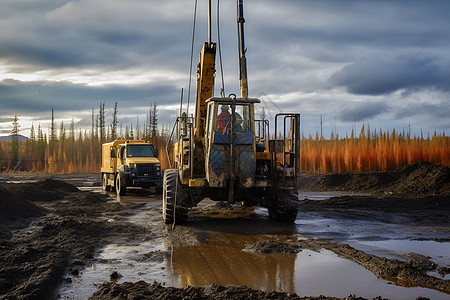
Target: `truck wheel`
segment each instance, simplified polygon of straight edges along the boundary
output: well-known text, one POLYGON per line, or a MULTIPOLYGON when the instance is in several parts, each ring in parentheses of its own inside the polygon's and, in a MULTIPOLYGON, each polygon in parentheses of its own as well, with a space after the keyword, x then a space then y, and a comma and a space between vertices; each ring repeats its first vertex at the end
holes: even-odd
POLYGON ((163 189, 162 193, 163 197, 163 221, 167 224, 179 223, 187 220, 187 209, 188 208, 176 205, 176 201, 181 202, 179 201, 183 200, 177 197, 182 197, 181 188, 181 184, 179 184, 177 188, 177 182, 178 178, 176 169, 168 169, 170 170, 165 170, 163 180, 163 189))
POLYGON ((126 183, 121 179, 119 174, 117 174, 116 179, 116 192, 118 196, 122 196, 126 194, 126 183))
POLYGON ((278 198, 274 206, 269 209, 269 215, 272 220, 291 223, 295 222, 298 210, 298 206, 292 195, 289 190, 283 191, 278 191, 278 198))
POLYGON ((107 174, 103 174, 102 179, 102 187, 103 191, 110 191, 111 189, 111 188, 108 184, 108 176, 107 174))

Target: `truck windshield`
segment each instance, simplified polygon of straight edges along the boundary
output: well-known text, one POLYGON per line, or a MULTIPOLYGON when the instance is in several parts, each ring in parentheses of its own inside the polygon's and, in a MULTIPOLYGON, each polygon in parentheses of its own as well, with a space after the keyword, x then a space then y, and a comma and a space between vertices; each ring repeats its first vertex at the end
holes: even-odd
POLYGON ((127 148, 127 157, 154 157, 154 155, 152 149, 150 145, 128 145, 127 148))

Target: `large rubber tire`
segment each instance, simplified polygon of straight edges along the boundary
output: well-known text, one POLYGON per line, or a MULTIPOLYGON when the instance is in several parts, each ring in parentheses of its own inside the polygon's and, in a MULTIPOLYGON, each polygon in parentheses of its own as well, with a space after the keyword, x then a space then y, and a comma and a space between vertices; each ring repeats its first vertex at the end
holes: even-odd
POLYGON ((126 182, 121 178, 119 174, 117 174, 116 177, 116 192, 118 196, 122 196, 126 195, 126 182))
POLYGON ((102 187, 103 191, 111 191, 111 186, 110 186, 106 183, 108 183, 108 174, 103 174, 102 177, 102 187))
POLYGON ((163 197, 163 220, 165 224, 181 223, 187 220, 187 209, 188 208, 176 205, 176 201, 181 202, 183 196, 181 190, 181 185, 178 181, 178 187, 177 185, 178 177, 176 169, 168 169, 164 171, 163 182, 163 189, 162 193, 163 197))
POLYGON ((295 222, 298 211, 298 206, 297 201, 295 201, 294 197, 289 190, 281 190, 277 192, 278 198, 275 203, 274 207, 269 209, 269 215, 272 220, 291 223, 295 222))

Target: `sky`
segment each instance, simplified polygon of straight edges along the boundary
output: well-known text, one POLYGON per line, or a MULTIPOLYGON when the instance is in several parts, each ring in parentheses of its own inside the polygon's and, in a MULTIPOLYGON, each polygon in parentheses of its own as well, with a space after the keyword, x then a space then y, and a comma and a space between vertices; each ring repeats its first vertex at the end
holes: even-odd
MULTIPOLYGON (((303 135, 314 134, 322 129, 324 136, 328 138, 332 130, 342 137, 350 133, 353 127, 357 133, 363 124, 377 130, 409 131, 414 134, 450 131, 450 1, 380 0, 322 0, 244 0, 245 33, 248 68, 249 96, 262 99, 255 112, 259 118, 263 107, 269 120, 278 112, 300 112, 303 135)), ((77 130, 91 129, 92 107, 97 115, 100 102, 105 102, 107 124, 111 123, 114 102, 118 101, 118 121, 124 126, 132 124, 134 128, 139 117, 141 127, 151 104, 157 103, 160 125, 172 126, 179 110, 182 88, 185 111, 188 97, 191 105, 188 112, 193 113, 195 82, 191 82, 191 97, 188 96, 191 48, 195 0, 80 0, 76 1, 54 0, 1 0, 0 5, 0 135, 9 135, 15 114, 19 119, 21 134, 29 135, 31 125, 41 126, 47 133, 53 107, 56 122, 68 125, 73 119, 77 130)), ((236 7, 236 0, 221 0, 219 6, 220 41, 226 94, 239 94, 236 7)), ((193 60, 193 80, 201 46, 208 39, 207 21, 208 0, 198 0, 193 60)), ((212 40, 217 43, 217 0, 212 0, 213 20, 212 40)), ((221 74, 217 55, 215 96, 220 94, 221 74)))

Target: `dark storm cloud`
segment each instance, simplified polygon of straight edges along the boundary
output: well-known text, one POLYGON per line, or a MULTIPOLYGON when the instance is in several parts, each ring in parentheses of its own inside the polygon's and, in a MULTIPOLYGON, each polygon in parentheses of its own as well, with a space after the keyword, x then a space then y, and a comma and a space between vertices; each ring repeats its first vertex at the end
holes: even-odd
POLYGON ((58 111, 69 111, 86 110, 92 107, 96 108, 100 102, 106 101, 112 103, 116 100, 122 107, 137 106, 144 106, 150 103, 157 102, 163 104, 168 104, 177 102, 179 90, 173 90, 173 86, 150 86, 146 85, 124 86, 114 85, 95 87, 74 84, 67 82, 25 82, 14 80, 4 80, 0 82, 0 90, 2 109, 2 114, 16 115, 34 113, 47 112, 53 108, 58 111))
POLYGON ((340 86, 345 86, 349 93, 363 95, 375 95, 388 94, 403 89, 429 88, 431 87, 441 89, 446 91, 450 90, 450 63, 436 57, 423 56, 425 55, 404 55, 392 58, 384 57, 379 57, 368 60, 356 62, 348 65, 333 75, 330 80, 331 83, 340 86))
POLYGON ((0 62, 4 61, 12 70, 16 71, 56 69, 70 67, 93 67, 101 69, 120 69, 153 64, 154 67, 165 64, 166 69, 177 67, 176 63, 180 64, 181 58, 185 60, 188 55, 182 55, 188 47, 189 35, 189 28, 183 25, 189 22, 183 18, 189 15, 183 12, 178 17, 170 20, 170 27, 166 22, 165 15, 160 13, 161 8, 171 5, 164 2, 156 6, 152 2, 130 1, 125 5, 120 1, 102 0, 70 2, 58 1, 48 1, 41 7, 37 7, 28 1, 18 0, 6 0, 6 4, 0 5, 0 11, 9 12, 5 14, 0 13, 0 25, 2 29, 0 33, 0 62), (176 47, 179 42, 186 43, 186 48, 176 47))
POLYGON ((432 122, 438 119, 447 119, 448 124, 450 120, 450 101, 441 101, 443 102, 435 103, 426 102, 422 103, 413 103, 402 108, 398 108, 395 114, 395 117, 400 118, 408 118, 418 116, 424 117, 422 116, 432 117, 431 122, 432 122))
MULTIPOLYGON (((450 1, 388 0, 326 0, 322 1, 300 0, 245 0, 245 22, 249 83, 249 93, 253 96, 266 94, 275 99, 283 99, 283 95, 308 94, 309 103, 323 102, 320 114, 334 115, 343 122, 368 119, 379 120, 386 114, 401 114, 400 105, 383 104, 376 95, 389 94, 393 97, 403 97, 392 92, 400 90, 419 102, 427 101, 427 90, 434 90, 433 103, 442 102, 440 108, 444 108, 449 99, 450 57, 450 1), (342 99, 348 109, 336 116, 336 99, 342 99), (364 104, 348 93, 367 96, 364 104)), ((17 0, 1 0, 0 5, 0 72, 6 75, 0 78, 0 117, 17 114, 40 119, 45 118, 52 106, 58 111, 73 112, 74 116, 81 110, 98 109, 98 103, 105 100, 110 108, 114 101, 119 101, 120 114, 126 109, 134 113, 152 101, 161 105, 179 102, 179 88, 184 87, 186 94, 192 32, 193 1, 91 0, 43 0, 39 1, 17 0), (89 86, 97 80, 102 83, 114 81, 117 85, 89 86), (9 76, 23 81, 8 81, 9 76), (76 85, 68 80, 86 83, 76 85)), ((226 93, 239 93, 235 5, 237 1, 221 1, 221 37, 226 93)), ((193 57, 194 75, 200 49, 207 36, 206 17, 207 1, 198 1, 197 31, 193 57)), ((316 113, 314 106, 288 97, 288 101, 276 104, 283 110, 301 109, 304 115, 316 113)), ((434 114, 434 118, 447 119, 428 105, 417 106, 434 114)), ((161 123, 173 119, 170 112, 161 107, 161 123)), ((83 115, 77 126, 90 126, 90 116, 83 115)), ((219 89, 219 67, 217 63, 216 96, 219 89)), ((414 113, 405 107, 405 118, 414 113)), ((194 82, 191 99, 195 98, 195 86, 194 82)), ((213 27, 213 40, 217 41, 215 29, 213 27)))
POLYGON ((354 104, 346 108, 339 113, 338 118, 339 119, 344 122, 352 122, 367 121, 387 111, 389 107, 385 102, 379 102, 365 101, 363 102, 354 104))

